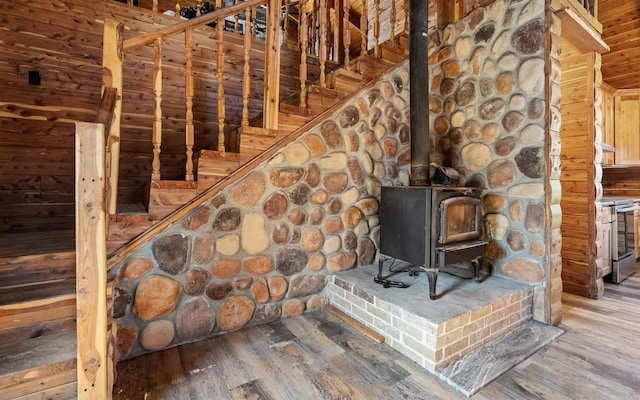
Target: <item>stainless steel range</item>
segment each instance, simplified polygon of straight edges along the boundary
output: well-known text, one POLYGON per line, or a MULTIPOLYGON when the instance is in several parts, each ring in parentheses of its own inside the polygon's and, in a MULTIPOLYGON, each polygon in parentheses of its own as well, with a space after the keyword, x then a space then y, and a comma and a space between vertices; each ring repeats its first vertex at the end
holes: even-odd
POLYGON ((636 260, 637 256, 635 252, 635 241, 634 212, 640 208, 634 204, 633 199, 629 198, 603 197, 602 201, 612 204, 614 215, 612 222, 611 249, 612 264, 611 273, 603 278, 607 280, 618 284, 635 272, 636 260))

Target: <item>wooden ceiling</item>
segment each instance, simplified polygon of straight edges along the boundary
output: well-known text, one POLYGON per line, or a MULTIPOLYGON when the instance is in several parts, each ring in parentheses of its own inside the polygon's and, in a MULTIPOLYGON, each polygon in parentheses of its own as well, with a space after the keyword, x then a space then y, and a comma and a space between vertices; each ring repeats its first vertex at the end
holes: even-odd
POLYGON ((640 0, 599 0, 598 7, 598 18, 603 26, 602 38, 610 46, 610 52, 602 54, 602 66, 603 80, 617 89, 623 89, 640 88, 640 0))

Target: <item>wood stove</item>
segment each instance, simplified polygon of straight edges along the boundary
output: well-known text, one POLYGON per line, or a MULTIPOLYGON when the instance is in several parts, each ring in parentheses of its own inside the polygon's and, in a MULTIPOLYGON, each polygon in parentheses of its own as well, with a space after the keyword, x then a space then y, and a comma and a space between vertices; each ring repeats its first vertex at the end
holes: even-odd
POLYGON ((426 271, 429 283, 429 295, 432 300, 436 298, 436 286, 439 269, 455 263, 470 262, 473 266, 475 279, 479 282, 480 263, 487 242, 482 239, 482 220, 480 202, 480 188, 437 186, 396 186, 381 188, 379 274, 376 281, 386 286, 394 286, 392 281, 385 281, 381 274, 385 257, 395 258, 417 266, 426 271))

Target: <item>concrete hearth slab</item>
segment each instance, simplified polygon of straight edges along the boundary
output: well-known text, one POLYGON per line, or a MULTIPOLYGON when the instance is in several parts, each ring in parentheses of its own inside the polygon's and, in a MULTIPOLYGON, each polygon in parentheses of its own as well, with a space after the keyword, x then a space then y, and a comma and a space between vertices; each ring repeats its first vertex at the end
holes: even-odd
POLYGON ((494 341, 470 353, 440 370, 436 371, 437 376, 467 396, 471 396, 510 369, 520 363, 547 344, 556 339, 565 332, 562 329, 531 320, 526 323, 504 337, 494 341))

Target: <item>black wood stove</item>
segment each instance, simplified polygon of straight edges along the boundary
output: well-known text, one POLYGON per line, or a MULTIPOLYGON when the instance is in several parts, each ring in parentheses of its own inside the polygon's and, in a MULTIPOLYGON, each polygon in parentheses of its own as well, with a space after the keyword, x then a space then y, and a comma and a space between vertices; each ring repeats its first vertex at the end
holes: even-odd
POLYGON ((439 186, 382 187, 381 193, 379 274, 375 281, 386 286, 396 286, 396 282, 386 280, 382 275, 383 264, 385 256, 404 261, 417 266, 426 271, 429 283, 429 294, 431 299, 436 299, 436 286, 439 269, 452 264, 470 261, 474 269, 475 280, 479 282, 480 265, 486 241, 482 240, 482 220, 479 196, 481 189, 475 188, 439 186))

